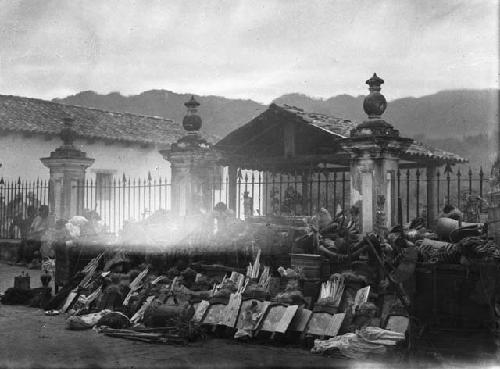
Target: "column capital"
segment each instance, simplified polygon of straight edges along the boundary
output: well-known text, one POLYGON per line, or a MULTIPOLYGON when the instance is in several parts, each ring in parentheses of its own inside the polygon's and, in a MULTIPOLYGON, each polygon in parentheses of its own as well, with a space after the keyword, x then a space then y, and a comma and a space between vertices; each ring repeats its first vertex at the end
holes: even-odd
POLYGON ((397 137, 392 138, 388 137, 366 136, 362 137, 350 137, 343 140, 341 144, 343 149, 349 153, 353 159, 365 157, 376 159, 381 158, 394 159, 398 159, 402 154, 408 150, 409 146, 413 143, 413 139, 397 137))

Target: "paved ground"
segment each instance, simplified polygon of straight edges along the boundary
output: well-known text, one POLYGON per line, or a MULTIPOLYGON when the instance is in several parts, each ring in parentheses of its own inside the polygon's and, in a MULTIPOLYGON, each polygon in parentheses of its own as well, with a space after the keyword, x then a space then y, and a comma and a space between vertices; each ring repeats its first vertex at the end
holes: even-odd
MULTIPOLYGON (((0 305, 0 368, 161 368, 179 367, 186 368, 255 368, 259 367, 322 368, 378 368, 397 367, 418 368, 429 367, 429 363, 413 361, 411 365, 405 362, 395 362, 380 364, 336 359, 314 355, 302 348, 278 347, 269 345, 241 344, 229 339, 209 339, 191 344, 185 347, 166 345, 156 345, 103 336, 92 330, 82 331, 70 331, 65 329, 65 316, 47 317, 42 310, 21 306, 12 306, 0 305)), ((0 264, 0 293, 12 285, 14 276, 19 274, 22 268, 0 264)), ((493 367, 488 363, 477 361, 471 363, 459 365, 448 360, 434 360, 430 367, 449 368, 461 367, 465 368, 481 366, 482 368, 493 367)), ((37 287, 40 283, 36 272, 30 271, 32 278, 32 287, 37 287)))

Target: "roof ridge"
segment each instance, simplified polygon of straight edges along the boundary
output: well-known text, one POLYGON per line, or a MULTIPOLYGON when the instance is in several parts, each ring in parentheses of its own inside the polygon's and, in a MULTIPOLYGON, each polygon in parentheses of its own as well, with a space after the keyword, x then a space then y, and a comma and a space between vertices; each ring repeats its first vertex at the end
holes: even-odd
POLYGON ((320 113, 313 111, 307 111, 302 108, 292 105, 284 103, 278 103, 274 102, 270 105, 275 105, 280 108, 287 110, 291 109, 296 110, 300 113, 306 114, 309 115, 316 115, 320 116, 327 117, 339 120, 346 121, 355 122, 351 119, 346 118, 328 114, 320 113))
POLYGON ((69 104, 48 100, 37 98, 20 96, 16 95, 8 95, 0 94, 0 98, 6 97, 24 100, 29 100, 43 103, 52 104, 60 106, 66 106, 96 111, 104 113, 108 113, 122 115, 131 115, 131 116, 147 118, 163 121, 168 121, 173 123, 175 120, 158 116, 153 116, 141 114, 137 114, 128 112, 120 112, 91 107, 82 106, 82 105, 69 104))

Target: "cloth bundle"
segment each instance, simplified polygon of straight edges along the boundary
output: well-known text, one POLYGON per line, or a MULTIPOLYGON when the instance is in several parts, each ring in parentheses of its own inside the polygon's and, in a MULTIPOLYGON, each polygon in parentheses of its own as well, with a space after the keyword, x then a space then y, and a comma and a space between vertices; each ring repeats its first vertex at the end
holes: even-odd
POLYGON ((349 333, 326 340, 315 339, 314 346, 311 350, 312 353, 322 353, 326 354, 335 351, 339 351, 342 355, 352 359, 361 359, 370 354, 382 354, 386 352, 386 346, 393 346, 399 341, 404 340, 404 334, 376 327, 365 327, 353 333, 349 333))
POLYGON ((66 329, 73 330, 83 330, 90 329, 96 325, 102 317, 111 312, 110 310, 103 310, 98 313, 92 313, 84 315, 78 316, 71 316, 67 319, 66 324, 66 329))
POLYGON ((454 264, 459 263, 460 259, 460 253, 459 249, 456 244, 452 244, 447 242, 441 241, 437 241, 428 239, 424 239, 416 242, 416 247, 421 257, 422 261, 426 262, 443 263, 447 263, 454 264))
POLYGON ((500 259, 500 251, 495 243, 496 242, 484 240, 480 237, 466 237, 456 244, 461 253, 466 257, 472 259, 484 259, 489 258, 496 259, 500 259))

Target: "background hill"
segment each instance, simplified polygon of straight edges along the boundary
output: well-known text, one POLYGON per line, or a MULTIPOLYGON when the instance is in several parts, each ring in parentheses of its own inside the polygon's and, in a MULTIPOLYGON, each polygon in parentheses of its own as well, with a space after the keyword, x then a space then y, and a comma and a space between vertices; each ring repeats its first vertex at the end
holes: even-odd
MULTIPOLYGON (((498 126, 499 90, 459 90, 441 91, 435 94, 416 98, 403 98, 390 101, 384 117, 404 134, 435 146, 455 152, 470 159, 472 165, 483 165, 487 168, 492 161, 496 147, 496 141, 498 126)), ((91 91, 87 91, 53 101, 113 111, 166 117, 180 123, 185 113, 184 102, 190 98, 190 94, 180 94, 164 90, 150 90, 137 95, 125 96, 115 92, 103 96, 91 91)), ((215 96, 195 96, 202 104, 199 109, 204 122, 203 131, 221 138, 234 129, 244 124, 265 110, 266 106, 251 100, 231 99, 215 96)), ((366 116, 362 109, 363 96, 340 95, 326 99, 319 99, 296 93, 292 93, 277 98, 274 102, 296 106, 308 111, 332 115, 358 121, 364 120, 366 116)))

